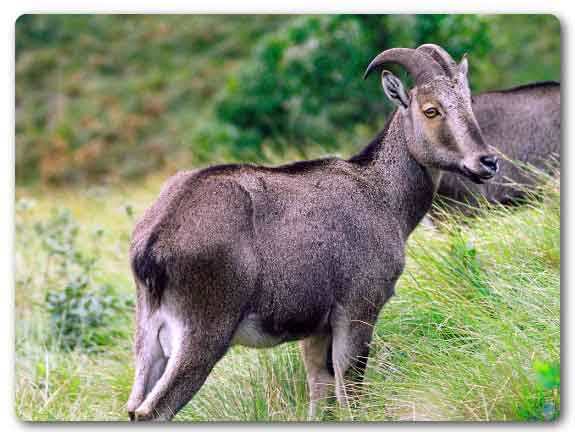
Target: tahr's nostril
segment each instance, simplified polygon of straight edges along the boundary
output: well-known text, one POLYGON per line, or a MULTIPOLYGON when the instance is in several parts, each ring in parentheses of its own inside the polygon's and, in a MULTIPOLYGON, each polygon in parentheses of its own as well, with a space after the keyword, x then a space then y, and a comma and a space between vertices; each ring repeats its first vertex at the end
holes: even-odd
POLYGON ((491 171, 496 172, 498 171, 498 158, 495 156, 483 156, 480 158, 480 162, 491 171))

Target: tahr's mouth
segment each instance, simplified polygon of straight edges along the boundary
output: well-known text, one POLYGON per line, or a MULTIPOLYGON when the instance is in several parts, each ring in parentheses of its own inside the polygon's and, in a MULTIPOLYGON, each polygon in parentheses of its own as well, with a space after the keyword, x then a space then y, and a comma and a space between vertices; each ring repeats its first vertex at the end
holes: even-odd
POLYGON ((495 174, 495 172, 491 172, 487 173, 488 172, 478 173, 473 171, 464 165, 462 169, 464 175, 472 181, 477 184, 484 184, 486 180, 487 181, 491 179, 495 174))

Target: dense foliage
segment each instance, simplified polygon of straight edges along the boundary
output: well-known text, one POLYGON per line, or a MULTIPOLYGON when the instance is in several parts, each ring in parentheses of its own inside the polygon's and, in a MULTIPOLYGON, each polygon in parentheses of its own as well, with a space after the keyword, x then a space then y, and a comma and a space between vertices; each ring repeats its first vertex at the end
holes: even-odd
POLYGON ((508 86, 532 80, 560 79, 560 23, 552 16, 506 15, 496 16, 456 15, 220 16, 23 15, 16 23, 16 173, 19 184, 40 179, 44 182, 110 181, 144 175, 167 166, 170 170, 188 167, 192 164, 242 160, 274 162, 333 151, 347 155, 359 149, 384 122, 390 107, 384 100, 377 79, 361 80, 362 74, 370 59, 383 49, 396 46, 414 47, 427 42, 442 44, 457 60, 466 51, 470 57, 472 87, 476 90, 508 86))
POLYGON ((344 15, 340 16, 306 16, 289 23, 281 30, 269 35, 261 41, 254 56, 240 67, 238 73, 229 78, 222 95, 215 103, 216 124, 210 123, 199 129, 199 136, 192 144, 202 150, 209 161, 213 150, 224 145, 230 158, 241 160, 265 160, 264 148, 268 147, 273 155, 295 148, 304 156, 309 148, 317 145, 328 151, 346 151, 364 145, 366 137, 357 131, 359 126, 368 125, 371 129, 383 120, 388 110, 376 79, 364 82, 361 77, 370 59, 383 48, 395 46, 417 46, 426 41, 435 41, 443 45, 456 58, 471 50, 480 59, 491 45, 487 32, 487 19, 475 16, 455 16, 441 15, 406 17, 367 15, 360 16, 344 15), (229 134, 222 141, 221 130, 226 130, 229 134))

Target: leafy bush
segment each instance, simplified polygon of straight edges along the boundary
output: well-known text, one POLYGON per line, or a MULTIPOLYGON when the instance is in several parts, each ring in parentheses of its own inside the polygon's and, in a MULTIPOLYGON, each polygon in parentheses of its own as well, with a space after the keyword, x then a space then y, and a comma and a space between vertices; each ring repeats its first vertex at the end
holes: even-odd
POLYGON ((79 277, 74 280, 69 280, 63 290, 48 292, 46 296, 46 308, 50 315, 52 337, 61 349, 70 350, 77 348, 93 351, 113 343, 115 338, 124 335, 124 331, 113 323, 118 320, 117 314, 126 313, 131 303, 124 299, 120 299, 111 285, 100 285, 92 287, 88 278, 79 277))
POLYGON ((253 58, 243 64, 238 73, 230 77, 214 108, 215 126, 211 124, 209 130, 201 129, 192 142, 193 148, 202 147, 205 161, 225 148, 225 158, 240 160, 266 160, 266 146, 274 152, 285 153, 288 148, 295 148, 305 156, 307 148, 318 145, 328 151, 349 150, 352 140, 352 148, 362 146, 365 142, 353 143, 355 130, 364 123, 375 129, 390 108, 381 95, 378 80, 363 81, 361 77, 371 58, 384 49, 396 46, 412 47, 428 42, 442 44, 456 59, 469 50, 479 59, 490 46, 487 19, 479 16, 459 15, 386 16, 380 15, 338 15, 334 16, 306 16, 295 20, 276 32, 265 37, 258 45, 253 58), (222 130, 234 132, 222 140, 222 130))
MULTIPOLYGON (((70 350, 77 348, 89 351, 94 351, 105 345, 110 345, 116 337, 125 336, 125 316, 133 304, 127 297, 120 297, 111 284, 98 284, 94 279, 94 272, 98 259, 98 254, 91 255, 81 251, 77 245, 79 227, 68 209, 57 209, 47 221, 35 223, 34 229, 41 242, 42 247, 47 256, 47 262, 56 269, 56 277, 49 282, 50 289, 46 292, 45 301, 50 320, 50 339, 59 349, 70 350), (118 324, 118 320, 124 325, 124 329, 118 324)), ((94 241, 100 241, 103 234, 102 229, 97 229, 93 234, 94 241)), ((46 269, 47 274, 53 269, 46 269)))

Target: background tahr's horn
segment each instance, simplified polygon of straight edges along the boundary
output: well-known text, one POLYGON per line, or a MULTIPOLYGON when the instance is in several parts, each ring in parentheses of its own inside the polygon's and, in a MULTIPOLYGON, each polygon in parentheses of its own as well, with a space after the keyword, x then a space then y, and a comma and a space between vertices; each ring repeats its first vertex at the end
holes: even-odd
POLYGON ((425 44, 418 47, 416 51, 423 52, 427 54, 433 58, 442 68, 444 72, 447 76, 452 77, 456 75, 457 69, 457 64, 446 50, 439 46, 435 44, 425 44))
POLYGON ((410 48, 393 48, 384 51, 375 57, 368 66, 364 74, 364 79, 367 78, 372 71, 379 69, 385 64, 391 63, 401 65, 408 71, 415 81, 416 85, 424 84, 436 76, 444 73, 440 65, 427 54, 410 48))

